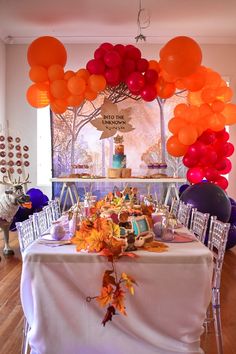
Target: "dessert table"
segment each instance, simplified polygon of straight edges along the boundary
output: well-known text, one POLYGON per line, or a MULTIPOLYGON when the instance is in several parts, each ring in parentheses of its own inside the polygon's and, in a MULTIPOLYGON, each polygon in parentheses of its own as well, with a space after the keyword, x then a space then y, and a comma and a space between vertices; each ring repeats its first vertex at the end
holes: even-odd
POLYGON ((50 247, 36 241, 25 250, 23 257, 23 264, 21 284, 21 297, 24 313, 30 325, 29 340, 32 354, 152 354, 203 353, 200 347, 200 336, 203 330, 202 326, 211 295, 212 257, 210 251, 198 241, 183 243, 168 243, 169 248, 167 252, 159 253, 153 253, 142 250, 135 251, 139 257, 132 259, 125 257, 121 258, 117 264, 118 272, 124 271, 135 279, 137 283, 134 296, 127 293, 126 300, 126 306, 127 316, 117 315, 103 327, 101 322, 106 310, 99 307, 97 301, 86 302, 86 296, 95 296, 99 294, 104 270, 110 268, 106 259, 94 253, 76 252, 75 245, 65 245, 58 247, 50 247))

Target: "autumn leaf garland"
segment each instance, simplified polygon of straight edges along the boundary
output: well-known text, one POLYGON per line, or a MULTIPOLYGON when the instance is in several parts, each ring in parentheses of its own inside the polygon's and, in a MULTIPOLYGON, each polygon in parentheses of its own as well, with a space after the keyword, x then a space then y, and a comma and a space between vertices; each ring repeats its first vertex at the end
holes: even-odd
POLYGON ((103 327, 108 321, 112 321, 113 315, 116 315, 116 311, 120 312, 121 314, 126 315, 125 302, 125 289, 128 289, 131 295, 134 295, 134 285, 136 284, 135 280, 124 272, 119 276, 116 267, 116 263, 121 256, 138 257, 132 253, 123 253, 124 243, 123 239, 119 239, 120 233, 119 226, 108 219, 96 215, 94 219, 86 219, 82 221, 80 228, 72 239, 72 243, 76 245, 76 251, 86 250, 89 252, 97 252, 100 256, 106 256, 111 265, 112 269, 105 270, 103 277, 102 286, 100 295, 92 297, 88 296, 86 301, 90 301, 96 299, 100 306, 103 307, 108 306, 106 313, 102 321, 103 327))

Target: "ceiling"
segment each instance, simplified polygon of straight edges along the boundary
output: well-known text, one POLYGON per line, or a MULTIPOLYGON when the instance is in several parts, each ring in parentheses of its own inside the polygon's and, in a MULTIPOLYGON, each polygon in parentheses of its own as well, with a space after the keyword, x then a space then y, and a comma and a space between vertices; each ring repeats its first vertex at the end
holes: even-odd
MULTIPOLYGON (((64 43, 100 43, 106 41, 114 43, 135 43, 135 36, 139 35, 137 20, 140 0, 0 0, 0 37, 6 44, 16 44, 29 43, 36 38, 45 35, 56 37, 64 43)), ((148 28, 142 30, 147 43, 162 43, 178 35, 186 35, 194 38, 200 43, 215 43, 236 44, 236 0, 141 0, 141 7, 146 10, 142 12, 141 25, 149 12, 150 18, 150 24, 148 28)))

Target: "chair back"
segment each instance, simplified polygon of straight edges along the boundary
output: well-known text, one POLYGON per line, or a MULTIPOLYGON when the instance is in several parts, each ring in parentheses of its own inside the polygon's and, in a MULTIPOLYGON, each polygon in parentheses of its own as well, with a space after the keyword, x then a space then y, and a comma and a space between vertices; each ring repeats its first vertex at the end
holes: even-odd
POLYGON ((51 208, 52 212, 52 220, 55 221, 59 218, 60 218, 62 214, 61 212, 60 201, 57 197, 57 199, 50 200, 48 203, 48 204, 51 208))
POLYGON ((203 213, 199 211, 195 208, 192 208, 190 223, 190 230, 193 232, 200 242, 204 243, 206 235, 207 228, 210 215, 209 213, 203 213))
POLYGON ((210 226, 208 243, 208 247, 212 252, 214 261, 213 278, 213 282, 212 287, 218 289, 220 288, 221 274, 223 263, 225 252, 229 229, 230 229, 230 224, 228 223, 224 223, 220 221, 214 216, 211 217, 210 226))
POLYGON ((33 222, 33 220, 31 216, 30 218, 21 222, 16 222, 16 230, 17 228, 19 242, 20 248, 21 253, 23 253, 27 246, 28 247, 35 239, 35 232, 33 222))
POLYGON ((46 215, 48 229, 51 225, 53 220, 53 214, 52 209, 50 205, 46 205, 48 206, 44 206, 42 210, 45 211, 46 215))
POLYGON ((32 216, 35 233, 35 238, 38 238, 42 236, 42 234, 46 232, 48 228, 49 228, 48 223, 47 215, 45 210, 42 210, 42 211, 34 213, 32 216))
POLYGON ((177 217, 178 213, 178 211, 180 200, 175 198, 172 198, 171 206, 170 208, 170 212, 173 216, 177 217))
POLYGON ((180 200, 179 205, 177 216, 178 221, 182 224, 187 227, 189 226, 189 222, 191 213, 192 206, 190 204, 186 204, 180 200))

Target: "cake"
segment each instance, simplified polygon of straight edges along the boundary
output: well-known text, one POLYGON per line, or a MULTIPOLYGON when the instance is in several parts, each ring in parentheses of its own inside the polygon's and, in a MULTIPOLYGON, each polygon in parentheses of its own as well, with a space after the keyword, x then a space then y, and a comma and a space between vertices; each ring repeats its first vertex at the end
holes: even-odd
POLYGON ((115 154, 113 154, 112 165, 113 168, 126 168, 126 156, 124 153, 124 145, 122 144, 123 142, 123 136, 121 136, 117 135, 114 139, 115 145, 115 154))

